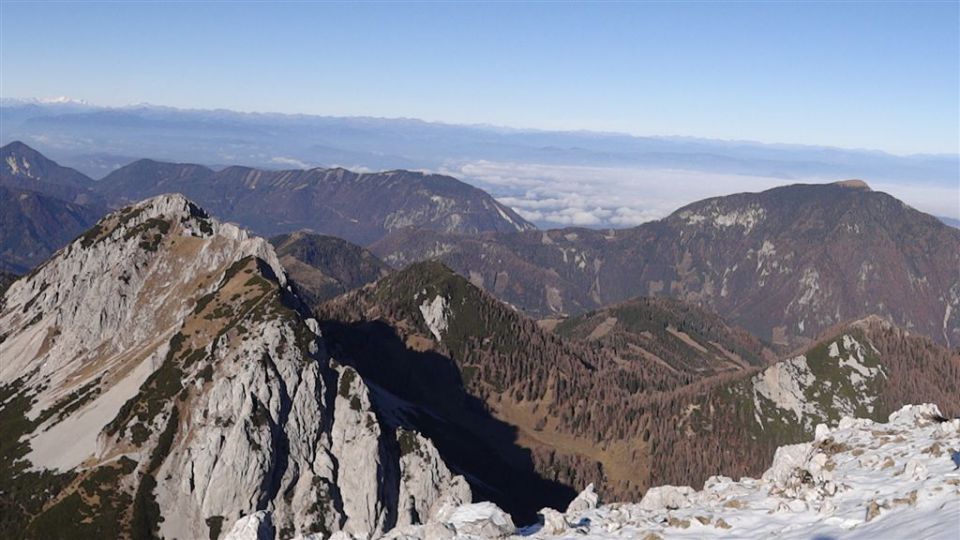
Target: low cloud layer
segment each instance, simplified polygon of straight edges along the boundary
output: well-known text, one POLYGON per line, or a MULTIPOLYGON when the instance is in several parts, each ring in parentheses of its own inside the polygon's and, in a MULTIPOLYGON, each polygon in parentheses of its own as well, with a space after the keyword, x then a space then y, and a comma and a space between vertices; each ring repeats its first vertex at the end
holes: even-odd
MULTIPOLYGON (((527 219, 542 227, 573 226, 622 228, 661 218, 689 203, 710 197, 748 191, 758 191, 793 183, 821 183, 841 180, 813 178, 785 180, 781 177, 771 177, 700 172, 687 170, 567 166, 481 161, 476 161, 445 168, 442 172, 462 179, 486 190, 527 219)), ((957 217, 960 213, 960 186, 917 185, 889 183, 871 184, 874 189, 885 191, 924 211, 942 216, 957 217)))

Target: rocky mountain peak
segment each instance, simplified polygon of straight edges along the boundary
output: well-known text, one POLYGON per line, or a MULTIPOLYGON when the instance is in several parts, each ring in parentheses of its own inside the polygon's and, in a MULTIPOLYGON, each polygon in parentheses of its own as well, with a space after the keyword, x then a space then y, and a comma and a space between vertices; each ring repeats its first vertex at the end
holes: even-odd
POLYGON ((0 525, 0 535, 10 537, 61 537, 69 516, 92 516, 69 534, 144 537, 217 538, 241 518, 268 509, 270 522, 284 536, 345 530, 363 537, 429 518, 434 505, 470 503, 471 493, 463 479, 450 472, 426 439, 400 432, 381 416, 362 377, 329 357, 317 325, 286 281, 285 272, 269 243, 231 224, 220 223, 180 194, 163 194, 110 214, 32 273, 13 283, 4 295, 0 315, 0 399, 0 427, 12 445, 0 453, 0 485, 18 487, 0 492, 0 506, 16 509, 0 525), (422 450, 415 465, 402 456, 403 440, 413 438, 422 450))

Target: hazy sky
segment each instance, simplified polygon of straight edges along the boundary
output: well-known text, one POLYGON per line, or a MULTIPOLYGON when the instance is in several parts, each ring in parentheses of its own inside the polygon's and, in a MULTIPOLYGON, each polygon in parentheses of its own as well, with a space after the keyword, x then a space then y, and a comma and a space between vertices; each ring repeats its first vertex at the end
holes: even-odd
POLYGON ((617 131, 648 135, 684 135, 881 149, 897 153, 931 152, 956 153, 960 144, 960 9, 957 2, 857 3, 734 3, 464 4, 460 3, 364 4, 231 2, 227 3, 20 3, 0 2, 0 94, 4 97, 48 97, 64 95, 108 106, 145 102, 183 107, 418 118, 459 123, 484 123, 522 127, 617 131))

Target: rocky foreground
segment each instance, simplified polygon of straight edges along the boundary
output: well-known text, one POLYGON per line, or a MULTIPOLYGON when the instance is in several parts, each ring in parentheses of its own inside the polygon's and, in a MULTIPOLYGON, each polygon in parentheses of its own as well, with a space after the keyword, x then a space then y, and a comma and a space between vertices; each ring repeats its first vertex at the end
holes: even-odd
MULTIPOLYGON (((886 424, 863 419, 843 418, 837 427, 817 426, 815 441, 779 448, 771 467, 759 479, 745 478, 737 481, 721 476, 711 478, 700 492, 687 487, 666 486, 650 489, 639 503, 599 504, 591 486, 581 493, 563 513, 552 509, 542 509, 539 524, 516 528, 508 515, 491 503, 485 502, 442 508, 428 524, 396 528, 384 537, 398 540, 508 537, 601 539, 626 538, 651 539, 694 538, 876 539, 880 538, 957 539, 960 532, 960 419, 944 420, 935 405, 907 406, 892 414, 886 424)), ((233 540, 273 539, 269 513, 259 512, 239 520, 226 538, 233 540)), ((343 532, 334 534, 333 539, 353 538, 343 532)))

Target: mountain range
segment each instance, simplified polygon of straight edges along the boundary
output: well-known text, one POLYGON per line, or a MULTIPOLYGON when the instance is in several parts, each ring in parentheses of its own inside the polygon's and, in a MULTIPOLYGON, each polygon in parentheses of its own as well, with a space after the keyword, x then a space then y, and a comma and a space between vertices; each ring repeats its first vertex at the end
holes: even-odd
POLYGON ((34 200, 35 210, 17 208, 18 192, 7 192, 4 199, 11 227, 0 247, 6 269, 22 272, 43 259, 111 206, 171 191, 185 192, 214 214, 266 235, 307 230, 359 243, 396 269, 421 260, 439 259, 495 296, 538 318, 574 315, 639 296, 666 296, 698 304, 783 350, 803 345, 831 326, 875 314, 949 345, 960 342, 960 281, 955 270, 960 263, 960 232, 859 181, 791 186, 714 198, 689 204, 663 219, 627 229, 605 230, 574 228, 540 231, 484 192, 448 177, 401 171, 359 174, 340 169, 268 171, 233 166, 219 171, 200 166, 139 160, 96 182, 52 162, 20 143, 3 147, 4 163, 0 184, 18 189, 28 188, 59 200, 34 200), (51 216, 64 216, 62 231, 51 229, 51 216), (65 186, 84 192, 66 197, 55 191, 65 186), (83 205, 87 211, 57 201, 83 205))
POLYGON ((5 191, 3 201, 10 226, 0 244, 4 267, 22 273, 60 247, 108 208, 169 191, 184 192, 216 215, 268 236, 304 230, 339 237, 368 247, 371 252, 396 269, 421 260, 438 259, 503 300, 538 318, 575 315, 640 296, 665 296, 694 303, 721 316, 782 350, 803 345, 834 325, 875 314, 948 345, 960 343, 960 281, 955 270, 960 263, 960 232, 859 181, 793 186, 707 199, 685 206, 664 219, 631 228, 611 230, 572 228, 540 231, 482 191, 449 177, 402 171, 360 174, 340 169, 269 171, 234 166, 218 171, 201 166, 139 160, 95 182, 54 163, 19 142, 4 146, 0 186, 35 191, 56 200, 25 197, 20 191, 5 191))
POLYGON ((0 355, 11 360, 0 367, 3 495, 4 533, 15 537, 166 536, 219 536, 245 518, 266 510, 279 537, 341 531, 362 537, 440 519, 475 497, 494 501, 522 520, 530 520, 541 505, 563 506, 577 493, 573 486, 594 483, 605 498, 636 498, 657 483, 679 477, 695 484, 720 471, 757 472, 770 462, 772 447, 809 438, 815 425, 852 414, 878 418, 920 395, 937 398, 947 415, 960 412, 954 389, 960 380, 960 356, 875 318, 841 329, 802 354, 774 363, 762 343, 694 307, 656 299, 635 302, 547 330, 437 262, 419 263, 318 305, 311 313, 269 242, 216 219, 180 195, 164 195, 112 212, 34 271, 9 285, 2 301, 0 355), (642 352, 617 356, 618 335, 642 352), (582 329, 601 317, 607 333, 582 329), (653 362, 645 352, 668 355, 670 362, 653 362))
POLYGON ((870 190, 862 181, 822 185, 798 185, 708 199, 680 208, 665 219, 627 229, 601 230, 574 228, 519 233, 460 236, 428 231, 401 230, 370 246, 370 250, 395 267, 434 257, 512 304, 537 317, 576 314, 641 295, 668 296, 694 302, 778 346, 790 348, 810 341, 830 326, 874 314, 890 318, 896 325, 927 335, 947 345, 960 343, 960 320, 955 315, 960 307, 960 232, 886 194, 870 190))
MULTIPOLYGON (((537 230, 487 194, 452 178, 404 171, 359 174, 339 169, 275 171, 137 161, 100 181, 85 179, 20 144, 4 146, 2 260, 19 278, 0 273, 0 509, 0 535, 11 537, 348 538, 498 536, 519 532, 515 525, 541 521, 540 529, 597 531, 573 519, 603 500, 643 500, 664 494, 661 484, 715 487, 714 475, 758 475, 772 464, 778 447, 826 436, 818 425, 856 416, 878 422, 908 403, 936 402, 944 416, 960 415, 957 305, 960 297, 960 232, 857 180, 828 185, 798 185, 695 202, 656 222, 622 230, 537 230), (570 507, 562 519, 544 509, 570 507)), ((633 527, 605 509, 594 518, 633 527)), ((829 456, 853 450, 829 447, 829 456)))
POLYGON ((79 103, 44 103, 6 99, 0 102, 0 116, 5 126, 3 144, 18 139, 38 146, 45 152, 98 178, 131 161, 123 156, 146 157, 167 161, 187 161, 209 165, 228 163, 264 168, 283 168, 285 163, 299 162, 306 168, 319 166, 373 169, 433 169, 465 163, 487 162, 678 169, 791 178, 867 176, 878 180, 907 179, 927 184, 954 182, 960 172, 955 156, 941 155, 898 156, 876 151, 682 137, 650 137, 582 131, 548 131, 477 125, 457 125, 406 119, 243 113, 225 110, 188 110, 143 104, 127 107, 111 108, 79 103))
POLYGON ((482 191, 450 177, 406 171, 360 174, 340 169, 271 171, 232 166, 217 172, 204 166, 139 160, 117 170, 98 182, 72 169, 60 166, 22 143, 13 142, 0 149, 0 186, 18 190, 4 194, 5 216, 12 228, 5 228, 0 247, 3 266, 22 273, 43 260, 111 209, 167 192, 185 192, 222 218, 233 220, 263 235, 284 234, 306 229, 363 244, 374 242, 393 230, 414 227, 464 234, 491 231, 512 231, 533 230, 532 225, 482 191), (17 209, 13 203, 24 189, 46 196, 35 209, 17 209), (52 229, 48 215, 61 215, 69 211, 75 215, 63 219, 61 230, 52 229))
POLYGON ((164 163, 140 160, 115 171, 96 183, 97 190, 111 200, 123 202, 135 201, 167 192, 180 192, 198 201, 217 215, 243 224, 261 234, 271 235, 306 229, 336 236, 364 245, 372 243, 391 231, 413 226, 457 234, 491 231, 521 231, 535 228, 513 211, 482 191, 450 177, 406 171, 360 174, 342 169, 324 169, 269 171, 236 166, 217 171, 202 166, 164 163))

